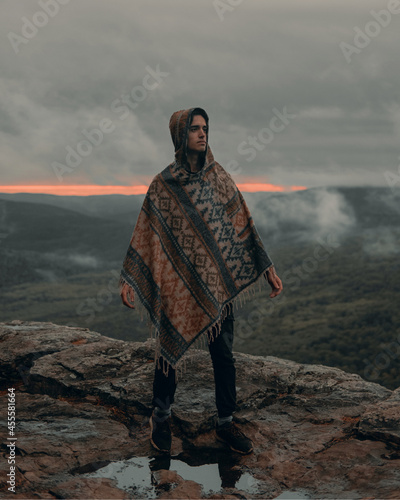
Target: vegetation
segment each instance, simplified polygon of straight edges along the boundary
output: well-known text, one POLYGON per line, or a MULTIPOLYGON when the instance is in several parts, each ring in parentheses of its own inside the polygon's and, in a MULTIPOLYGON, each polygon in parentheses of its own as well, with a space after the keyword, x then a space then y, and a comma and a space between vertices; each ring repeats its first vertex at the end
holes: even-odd
MULTIPOLYGON (((296 248, 296 259, 291 249, 276 249, 274 256, 279 276, 287 275, 283 293, 274 299, 269 299, 269 288, 265 287, 236 312, 234 349, 249 354, 280 357, 303 363, 321 364, 360 374, 366 380, 379 383, 393 389, 400 386, 400 299, 400 264, 395 256, 374 258, 362 252, 361 241, 353 240, 338 248, 325 260, 313 266, 303 266, 309 256, 313 254, 314 246, 296 248), (299 277, 295 283, 293 276, 299 277)), ((54 270, 55 280, 49 281, 37 276, 31 281, 34 264, 26 256, 22 261, 9 258, 6 263, 14 262, 13 274, 19 284, 13 284, 10 279, 0 294, 2 305, 0 321, 16 319, 38 321, 50 321, 55 323, 88 328, 114 338, 141 342, 150 336, 146 321, 141 321, 138 310, 130 310, 122 305, 117 288, 119 268, 69 275, 62 270, 54 270)))
MULTIPOLYGON (((287 240, 282 248, 268 248, 284 285, 284 292, 274 299, 269 299, 269 288, 265 287, 249 299, 236 313, 234 350, 251 354, 280 357, 303 363, 319 364, 336 367, 360 375, 365 379, 393 389, 400 387, 400 267, 398 256, 400 238, 398 222, 399 205, 398 198, 388 197, 386 191, 355 188, 346 190, 346 198, 358 221, 351 234, 341 240, 339 246, 317 253, 318 242, 300 243, 301 239, 287 240)), ((0 207, 0 322, 16 319, 35 321, 49 321, 59 324, 88 328, 114 338, 133 341, 142 341, 149 337, 148 327, 137 311, 122 306, 117 287, 120 268, 132 231, 132 222, 116 216, 114 221, 103 214, 112 212, 109 198, 95 200, 104 213, 99 217, 47 205, 13 201, 2 201, 0 207)), ((260 232, 263 238, 268 238, 263 227, 260 232)))

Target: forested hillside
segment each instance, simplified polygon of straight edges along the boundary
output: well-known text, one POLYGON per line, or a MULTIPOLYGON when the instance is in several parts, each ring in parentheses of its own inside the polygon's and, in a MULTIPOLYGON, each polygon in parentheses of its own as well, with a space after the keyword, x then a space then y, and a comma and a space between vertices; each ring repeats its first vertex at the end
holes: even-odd
MULTIPOLYGON (((269 299, 267 286, 236 312, 235 350, 253 354, 271 355, 306 363, 324 364, 338 367, 394 389, 400 385, 400 274, 399 253, 400 233, 398 196, 385 189, 359 188, 310 190, 302 193, 246 195, 257 227, 283 281, 285 291, 274 300, 269 299)), ((80 200, 81 212, 74 209, 36 202, 19 201, 15 199, 0 200, 0 231, 1 321, 15 319, 50 321, 93 329, 111 337, 143 341, 148 335, 146 323, 140 321, 139 314, 122 306, 117 288, 119 270, 127 248, 140 205, 137 199, 132 205, 132 213, 126 214, 127 200, 118 205, 126 213, 123 218, 110 199, 96 201, 97 213, 90 213, 80 200)))

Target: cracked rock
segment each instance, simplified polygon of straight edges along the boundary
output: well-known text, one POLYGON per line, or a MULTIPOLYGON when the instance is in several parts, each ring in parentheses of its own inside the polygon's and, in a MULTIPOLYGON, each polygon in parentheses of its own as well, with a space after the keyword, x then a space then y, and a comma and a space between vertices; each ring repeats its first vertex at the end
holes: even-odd
MULTIPOLYGON (((234 418, 254 443, 254 454, 235 457, 234 478, 227 464, 232 452, 215 438, 215 422, 216 414, 212 366, 209 351, 198 350, 179 381, 172 410, 171 426, 173 434, 172 456, 185 458, 188 467, 196 457, 207 456, 208 463, 216 464, 223 485, 230 483, 213 494, 206 493, 200 483, 184 477, 184 471, 166 470, 165 464, 157 471, 147 471, 156 483, 155 489, 157 498, 274 498, 286 491, 300 491, 312 498, 400 498, 400 389, 393 391, 338 369, 319 365, 306 365, 270 356, 253 356, 235 352, 237 375, 237 409, 234 418), (244 473, 257 485, 252 491, 233 486, 244 473)), ((1 485, 5 498, 61 498, 132 498, 131 494, 110 477, 88 477, 106 466, 128 462, 133 457, 153 457, 157 454, 150 445, 148 420, 151 413, 154 341, 128 342, 111 339, 85 329, 64 327, 50 323, 12 321, 0 324, 0 371, 4 401, 9 387, 15 387, 17 420, 16 471, 16 494, 7 493, 6 474, 8 470, 6 445, 2 442, 1 485)), ((7 405, 1 405, 1 422, 7 421, 7 405)))

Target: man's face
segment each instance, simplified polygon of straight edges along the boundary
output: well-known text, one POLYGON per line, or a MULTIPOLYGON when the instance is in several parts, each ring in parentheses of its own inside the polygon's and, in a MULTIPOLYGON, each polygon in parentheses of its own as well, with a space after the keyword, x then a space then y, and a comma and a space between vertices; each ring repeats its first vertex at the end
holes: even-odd
POLYGON ((196 152, 198 153, 206 151, 206 145, 208 129, 206 122, 203 116, 199 115, 195 115, 189 128, 189 132, 187 142, 187 152, 190 153, 196 152))

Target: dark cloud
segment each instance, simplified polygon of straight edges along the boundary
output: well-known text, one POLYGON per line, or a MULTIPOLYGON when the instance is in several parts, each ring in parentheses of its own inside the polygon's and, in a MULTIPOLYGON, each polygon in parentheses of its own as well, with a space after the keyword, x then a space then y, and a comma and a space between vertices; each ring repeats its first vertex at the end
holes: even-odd
POLYGON ((0 132, 2 184, 57 183, 51 163, 65 161, 67 145, 74 149, 83 138, 82 130, 96 128, 102 119, 108 118, 116 127, 81 163, 62 178, 65 183, 115 183, 128 184, 150 179, 174 157, 167 121, 174 110, 202 105, 210 114, 210 143, 217 159, 223 164, 231 160, 237 160, 243 169, 239 178, 253 177, 260 181, 311 186, 358 184, 385 185, 382 170, 397 170, 400 131, 399 90, 399 73, 396 54, 399 43, 398 13, 348 64, 340 47, 342 41, 352 45, 356 26, 363 30, 373 18, 371 12, 386 9, 389 2, 367 0, 356 3, 343 0, 327 4, 313 0, 292 0, 264 2, 246 0, 225 12, 224 21, 220 20, 212 2, 162 1, 96 0, 70 1, 15 53, 8 37, 12 31, 20 36, 24 17, 31 21, 41 8, 38 2, 8 0, 0 21, 1 95, 0 132), (285 107, 297 116, 248 163, 237 147, 268 126, 276 108, 282 112, 285 107), (157 88, 150 90, 124 120, 111 104, 142 85, 150 67, 155 72, 158 65, 160 71, 168 74, 157 88))

